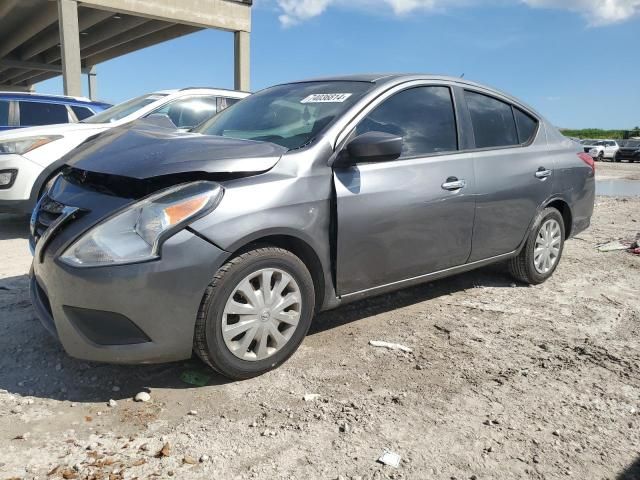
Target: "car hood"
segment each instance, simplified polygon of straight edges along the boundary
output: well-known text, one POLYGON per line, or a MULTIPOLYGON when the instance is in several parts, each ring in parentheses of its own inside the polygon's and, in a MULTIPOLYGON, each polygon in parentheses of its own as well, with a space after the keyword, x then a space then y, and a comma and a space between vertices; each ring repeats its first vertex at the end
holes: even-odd
POLYGON ((135 122, 135 123, 111 129, 89 140, 68 154, 65 163, 74 168, 91 172, 128 177, 142 180, 167 175, 192 172, 237 174, 262 172, 271 169, 288 149, 272 143, 180 132, 175 130, 162 128, 147 122, 135 122))
POLYGON ((12 130, 0 133, 0 140, 10 140, 18 138, 46 135, 62 135, 80 132, 90 132, 93 130, 99 130, 104 129, 110 125, 108 124, 95 124, 73 123, 66 124, 59 124, 20 128, 16 128, 12 130))

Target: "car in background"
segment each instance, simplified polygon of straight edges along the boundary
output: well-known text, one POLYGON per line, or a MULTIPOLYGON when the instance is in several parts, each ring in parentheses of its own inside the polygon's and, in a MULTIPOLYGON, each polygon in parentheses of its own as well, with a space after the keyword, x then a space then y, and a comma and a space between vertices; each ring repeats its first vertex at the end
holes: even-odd
POLYGON ((585 153, 589 153, 595 160, 600 161, 607 159, 614 160, 619 147, 617 141, 613 140, 594 140, 590 141, 585 141, 582 143, 585 153))
POLYGON ((108 103, 92 101, 86 98, 21 92, 0 92, 0 131, 35 126, 66 123, 77 123, 112 106, 108 103))
POLYGON ((617 152, 614 160, 617 162, 626 161, 630 163, 636 162, 640 162, 640 140, 626 140, 622 141, 620 147, 617 152))
POLYGON ((594 206, 594 160, 533 109, 509 95, 462 79, 427 75, 360 75, 282 84, 258 92, 186 133, 134 123, 118 127, 84 143, 67 156, 65 169, 40 200, 32 216, 30 246, 34 254, 31 276, 31 297, 37 316, 71 356, 84 360, 129 363, 176 361, 191 358, 193 350, 216 371, 233 379, 251 378, 279 366, 298 349, 316 313, 353 301, 506 260, 516 280, 536 285, 550 278, 560 261, 565 241, 588 227, 594 206))
POLYGON ((143 118, 156 117, 181 130, 186 130, 194 127, 248 95, 248 93, 223 89, 203 88, 188 88, 184 89, 160 91, 140 96, 124 102, 85 119, 79 123, 54 125, 27 128, 0 133, 0 212, 13 213, 30 213, 44 188, 57 174, 64 163, 64 156, 86 140, 110 129, 143 118))

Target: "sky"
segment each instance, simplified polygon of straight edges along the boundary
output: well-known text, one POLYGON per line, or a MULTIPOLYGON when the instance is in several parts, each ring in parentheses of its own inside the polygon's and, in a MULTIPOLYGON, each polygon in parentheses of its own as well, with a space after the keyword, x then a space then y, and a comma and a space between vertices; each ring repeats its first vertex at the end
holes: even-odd
MULTIPOLYGON (((255 91, 277 83, 328 75, 369 72, 418 72, 459 76, 498 88, 523 100, 561 128, 632 128, 640 123, 640 0, 254 0, 251 45, 251 89, 255 91)), ((115 103, 158 89, 200 86, 233 88, 233 34, 208 29, 97 65, 99 99, 115 103)), ((58 78, 37 84, 37 92, 62 93, 62 80, 58 78)))

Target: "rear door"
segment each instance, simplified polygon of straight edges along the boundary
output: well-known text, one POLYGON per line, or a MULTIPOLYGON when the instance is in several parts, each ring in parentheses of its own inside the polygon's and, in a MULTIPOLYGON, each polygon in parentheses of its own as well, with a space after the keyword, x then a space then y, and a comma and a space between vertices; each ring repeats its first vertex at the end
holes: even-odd
POLYGON ((554 170, 553 160, 548 154, 546 136, 538 119, 521 108, 511 105, 508 101, 491 96, 481 91, 465 90, 464 95, 470 117, 475 145, 474 156, 474 166, 477 185, 476 212, 473 236, 473 245, 470 262, 481 260, 512 252, 517 249, 524 238, 539 206, 551 195, 554 170))
POLYGON ((474 210, 473 156, 459 152, 459 139, 452 91, 447 85, 421 85, 387 94, 375 105, 370 105, 349 138, 371 131, 379 131, 403 136, 403 153, 399 159, 382 163, 369 163, 334 170, 334 181, 337 201, 337 288, 340 296, 411 278, 465 263, 470 253, 474 210), (463 184, 463 188, 450 188, 456 181, 463 184))

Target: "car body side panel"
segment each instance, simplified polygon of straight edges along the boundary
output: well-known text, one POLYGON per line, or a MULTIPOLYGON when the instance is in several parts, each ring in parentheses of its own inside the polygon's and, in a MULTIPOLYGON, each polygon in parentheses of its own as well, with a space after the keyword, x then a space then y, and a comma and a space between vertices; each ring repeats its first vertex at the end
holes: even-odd
POLYGON ((259 175, 223 182, 225 192, 221 202, 214 212, 192 224, 191 228, 223 250, 231 253, 259 239, 275 235, 294 237, 306 243, 315 253, 321 265, 324 279, 325 306, 336 302, 332 279, 330 230, 332 185, 330 168, 322 161, 313 162, 312 159, 325 158, 329 155, 329 147, 314 148, 312 156, 309 152, 292 152, 284 155, 278 164, 270 171, 259 175))
POLYGON ((549 155, 557 165, 553 185, 552 197, 561 199, 569 205, 572 218, 571 236, 578 234, 589 226, 591 217, 593 215, 595 198, 595 178, 594 171, 577 156, 583 151, 581 147, 565 137, 552 126, 548 125, 546 127, 549 145, 549 155))

